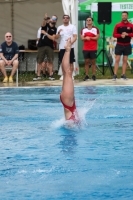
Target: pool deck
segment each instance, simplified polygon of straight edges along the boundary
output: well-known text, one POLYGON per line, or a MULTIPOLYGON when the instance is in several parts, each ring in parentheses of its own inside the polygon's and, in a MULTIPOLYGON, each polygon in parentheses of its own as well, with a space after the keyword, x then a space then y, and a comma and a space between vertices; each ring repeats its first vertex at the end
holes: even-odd
MULTIPOLYGON (((129 85, 133 85, 133 79, 124 80, 118 79, 115 81, 114 81, 111 79, 97 79, 96 81, 90 80, 86 81, 82 81, 74 80, 74 85, 77 86, 96 86, 96 85, 100 86, 109 85, 120 86, 120 85, 124 86, 129 85)), ((18 84, 18 87, 34 87, 51 86, 60 86, 62 85, 62 81, 58 80, 50 81, 51 80, 47 80, 45 81, 34 81, 26 82, 22 83, 22 82, 18 84)), ((6 83, 0 82, 0 87, 16 87, 16 82, 12 83, 6 83)))

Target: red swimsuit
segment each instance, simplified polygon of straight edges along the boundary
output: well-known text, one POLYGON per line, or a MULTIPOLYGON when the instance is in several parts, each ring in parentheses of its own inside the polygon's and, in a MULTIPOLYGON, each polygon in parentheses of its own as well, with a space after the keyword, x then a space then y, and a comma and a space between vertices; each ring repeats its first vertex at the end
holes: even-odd
POLYGON ((76 115, 76 110, 75 99, 73 104, 72 107, 68 106, 65 104, 63 102, 61 98, 61 94, 60 96, 60 100, 62 103, 64 107, 65 108, 69 110, 72 114, 70 118, 66 120, 72 120, 76 122, 77 121, 76 118, 75 113, 76 115))

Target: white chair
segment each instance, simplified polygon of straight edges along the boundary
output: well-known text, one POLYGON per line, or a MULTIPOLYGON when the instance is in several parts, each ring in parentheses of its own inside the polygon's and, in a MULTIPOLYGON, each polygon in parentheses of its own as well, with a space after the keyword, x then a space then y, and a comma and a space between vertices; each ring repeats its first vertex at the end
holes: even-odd
MULTIPOLYGON (((16 85, 18 88, 18 69, 17 67, 16 74, 16 85)), ((5 66, 5 69, 8 70, 12 71, 12 66, 5 66)))

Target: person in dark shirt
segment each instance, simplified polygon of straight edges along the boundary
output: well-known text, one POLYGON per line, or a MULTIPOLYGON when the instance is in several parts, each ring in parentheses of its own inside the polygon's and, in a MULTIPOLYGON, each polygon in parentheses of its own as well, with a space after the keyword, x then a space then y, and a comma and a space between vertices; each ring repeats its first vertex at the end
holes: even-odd
MULTIPOLYGON (((45 13, 43 21, 41 24, 41 27, 38 29, 37 34, 36 46, 38 47, 38 45, 41 35, 41 31, 43 25, 44 27, 45 23, 48 24, 49 24, 50 20, 50 17, 47 16, 47 13, 45 13)), ((45 59, 43 63, 42 64, 40 71, 41 72, 42 72, 43 79, 44 78, 48 77, 47 76, 46 74, 49 72, 47 71, 48 69, 47 70, 48 63, 46 59, 45 59)), ((38 77, 34 78, 35 81, 39 80, 38 79, 38 77)))
POLYGON ((3 75, 4 75, 4 79, 3 81, 4 83, 8 82, 8 78, 5 68, 5 66, 11 66, 12 64, 12 70, 9 78, 9 82, 12 83, 13 81, 13 77, 18 67, 18 58, 19 50, 18 46, 16 42, 12 41, 12 34, 9 32, 8 31, 5 35, 5 42, 2 43, 0 47, 0 69, 3 75))
POLYGON ((43 25, 41 29, 41 35, 38 43, 38 47, 37 62, 38 63, 37 70, 37 77, 32 79, 35 80, 39 80, 41 79, 40 74, 41 68, 44 61, 45 57, 47 57, 49 72, 49 78, 50 80, 54 80, 53 73, 53 68, 54 50, 54 45, 53 41, 55 40, 56 30, 57 30, 55 26, 57 21, 57 16, 55 15, 53 15, 49 23, 44 22, 47 20, 47 17, 45 21, 45 17, 44 20, 43 25))
POLYGON ((117 43, 115 49, 115 53, 116 57, 115 58, 114 73, 113 80, 116 80, 117 78, 117 73, 119 65, 119 63, 121 55, 123 55, 122 73, 121 78, 125 80, 127 79, 125 73, 126 75, 126 71, 127 65, 128 55, 130 55, 132 51, 131 43, 131 39, 133 36, 133 24, 131 24, 128 20, 128 13, 127 11, 123 11, 122 14, 122 21, 120 23, 116 24, 115 29, 114 27, 113 37, 117 38, 117 43))

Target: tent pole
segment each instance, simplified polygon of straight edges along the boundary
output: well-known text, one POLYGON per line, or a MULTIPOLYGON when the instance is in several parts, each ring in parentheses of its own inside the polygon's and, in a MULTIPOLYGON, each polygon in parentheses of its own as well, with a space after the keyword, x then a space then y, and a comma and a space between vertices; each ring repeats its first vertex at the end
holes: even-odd
POLYGON ((12 0, 11 5, 11 28, 13 39, 14 37, 14 4, 13 0, 12 0))

